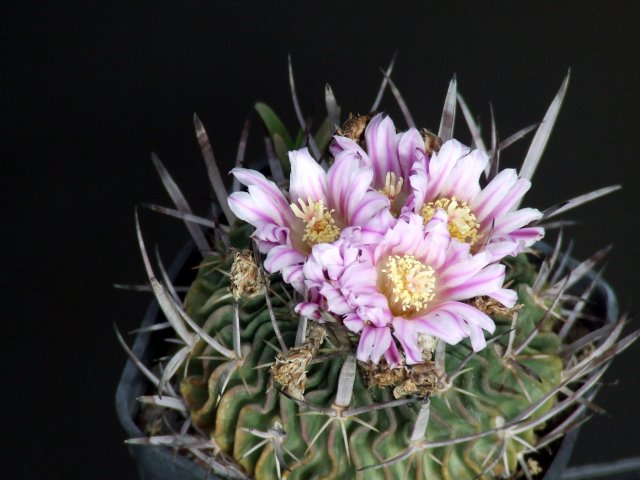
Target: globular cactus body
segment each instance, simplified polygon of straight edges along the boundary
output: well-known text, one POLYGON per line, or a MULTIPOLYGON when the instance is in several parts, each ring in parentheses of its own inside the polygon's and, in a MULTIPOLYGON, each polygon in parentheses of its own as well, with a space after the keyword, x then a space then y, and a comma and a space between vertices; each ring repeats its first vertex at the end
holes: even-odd
MULTIPOLYGON (((220 449, 238 462, 248 474, 258 479, 277 479, 276 449, 280 449, 282 477, 293 479, 355 479, 357 469, 377 464, 402 453, 407 448, 422 402, 368 412, 343 420, 350 450, 348 456, 342 437, 340 421, 333 420, 319 437, 312 441, 331 416, 308 408, 278 391, 280 384, 270 385, 269 367, 273 363, 278 345, 262 291, 239 301, 242 350, 245 354, 239 366, 236 360, 207 358, 215 355, 202 339, 193 354, 179 388, 189 408, 194 425, 210 435, 220 449), (282 439, 268 433, 277 425, 282 425, 282 439)), ((505 355, 511 328, 511 315, 496 315, 498 340, 459 367, 471 351, 466 345, 447 348, 445 376, 430 398, 430 417, 424 438, 431 443, 489 431, 516 418, 532 404, 542 398, 558 384, 564 364, 557 354, 560 341, 549 322, 519 355, 505 355), (456 377, 447 382, 447 373, 456 377)), ((518 434, 518 439, 506 438, 501 446, 498 433, 448 446, 419 449, 404 460, 386 468, 366 471, 367 478, 473 478, 485 472, 495 477, 517 468, 517 458, 536 442, 540 435, 532 428, 518 434)), ((214 257, 203 261, 185 301, 186 312, 207 331, 228 345, 232 344, 233 297, 229 292, 230 258, 214 257)), ((307 372, 305 403, 325 409, 331 409, 336 396, 344 355, 323 361, 321 352, 307 372)), ((299 319, 292 312, 290 297, 293 292, 281 280, 270 284, 272 306, 287 346, 294 344, 299 319)), ((521 309, 517 310, 517 332, 512 341, 513 348, 520 345, 545 315, 545 309, 535 303, 528 292, 531 285, 519 283, 521 309)), ((358 368, 350 409, 393 401, 393 388, 368 387, 358 368)), ((531 418, 540 418, 556 401, 553 395, 531 418)), ((522 257, 519 265, 534 269, 522 257)), ((531 275, 525 271, 514 282, 531 275)), ((333 349, 327 337, 326 350, 333 349)))
MULTIPOLYGON (((519 178, 513 170, 496 173, 498 153, 527 132, 517 132, 508 142, 486 149, 465 103, 461 105, 478 150, 471 152, 451 138, 457 97, 455 78, 448 92, 438 136, 414 129, 398 134, 391 120, 379 114, 351 118, 334 139, 330 156, 321 154, 329 141, 327 125, 337 125, 338 108, 330 88, 326 91, 329 117, 322 134, 308 140, 316 159, 292 140, 273 112, 261 103, 258 109, 271 135, 269 165, 274 183, 255 170, 233 169, 237 181, 249 186, 249 192, 233 192, 223 209, 228 227, 193 215, 158 159, 156 164, 180 211, 151 207, 185 220, 203 259, 184 300, 167 280, 158 281, 138 228, 140 244, 153 292, 180 341, 157 375, 144 371, 162 395, 142 397, 145 403, 174 411, 165 429, 156 420, 148 438, 134 439, 130 443, 174 446, 219 475, 239 479, 444 479, 541 478, 547 466, 540 454, 583 420, 603 375, 612 358, 639 337, 637 331, 621 339, 626 319, 608 319, 589 300, 601 281, 593 270, 606 251, 575 265, 561 253, 562 234, 553 250, 540 255, 534 242, 545 232, 537 222, 616 189, 603 189, 548 210, 518 209, 566 90, 567 78, 538 130, 522 169, 529 177, 519 178), (196 224, 216 227, 212 245, 196 224), (489 179, 484 191, 478 184, 482 172, 489 179), (321 158, 331 165, 327 171, 315 161, 321 158)), ((196 129, 216 194, 222 203, 227 197, 202 125, 196 118, 196 129)))

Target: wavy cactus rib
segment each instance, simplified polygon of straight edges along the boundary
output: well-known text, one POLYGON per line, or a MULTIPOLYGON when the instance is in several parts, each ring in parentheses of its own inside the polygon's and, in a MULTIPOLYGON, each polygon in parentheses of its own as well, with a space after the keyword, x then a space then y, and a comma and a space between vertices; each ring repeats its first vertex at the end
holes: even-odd
MULTIPOLYGON (((515 470, 519 452, 535 449, 536 435, 532 428, 508 435, 498 429, 514 420, 532 404, 544 398, 561 380, 563 364, 558 355, 559 338, 546 326, 520 353, 516 352, 546 313, 527 293, 527 284, 521 284, 520 300, 525 306, 519 311, 515 350, 506 354, 508 336, 467 360, 463 370, 431 398, 426 436, 413 432, 419 416, 418 404, 375 411, 366 407, 392 399, 390 391, 366 388, 360 375, 355 374, 353 357, 337 358, 312 365, 308 373, 305 401, 298 403, 274 389, 267 393, 269 378, 263 365, 274 359, 276 341, 264 298, 256 297, 239 303, 243 345, 249 350, 241 368, 230 372, 227 361, 192 358, 187 369, 190 373, 181 380, 180 389, 190 410, 195 427, 211 433, 221 449, 232 454, 247 472, 257 478, 277 478, 277 468, 290 469, 289 478, 308 478, 312 472, 322 478, 353 478, 356 470, 379 464, 386 467, 367 472, 367 478, 386 478, 389 471, 400 478, 407 472, 410 478, 422 478, 425 472, 439 478, 473 478, 481 474, 494 459, 499 457, 500 463, 491 467, 494 474, 515 470), (292 452, 284 466, 280 464, 272 440, 255 449, 256 431, 267 432, 277 423, 287 433, 282 445, 292 452), (384 461, 406 452, 407 444, 411 449, 406 459, 390 464, 384 461), (469 441, 446 445, 449 439, 470 437, 469 441), (359 415, 349 414, 348 407, 363 407, 359 415), (442 445, 425 450, 425 441, 442 445), (496 429, 496 434, 473 437, 496 429)), ((232 300, 225 293, 224 261, 206 261, 186 299, 186 311, 196 321, 229 342, 232 319, 232 300)), ((290 308, 276 295, 272 296, 273 307, 287 342, 293 344, 297 325, 290 308)), ((447 367, 450 373, 456 371, 469 352, 465 346, 447 349, 447 367)), ((545 401, 527 420, 539 418, 551 408, 553 402, 545 401)), ((511 318, 498 318, 501 332, 511 330, 511 318)), ((275 282, 272 287, 276 293, 285 286, 275 282)))
MULTIPOLYGON (((359 362, 355 359, 352 335, 336 322, 319 324, 295 314, 296 294, 278 277, 266 276, 257 254, 252 265, 251 229, 223 208, 231 227, 220 226, 217 220, 195 216, 158 159, 154 160, 177 209, 151 205, 151 209, 184 220, 204 258, 183 301, 160 263, 157 277, 137 223, 139 242, 152 289, 170 325, 180 340, 155 372, 133 358, 157 391, 138 400, 157 413, 148 437, 129 440, 131 444, 165 446, 181 450, 222 477, 244 479, 447 479, 536 478, 543 471, 537 459, 541 450, 581 423, 587 410, 601 411, 593 402, 600 380, 613 357, 637 340, 638 331, 622 338, 626 317, 609 324, 589 304, 600 276, 593 273, 607 251, 602 251, 571 269, 567 267, 568 252, 562 253, 562 231, 554 249, 540 262, 528 253, 510 259, 507 282, 518 292, 519 306, 509 311, 484 298, 475 298, 476 306, 491 315, 498 328, 485 349, 474 353, 465 342, 450 347, 438 341, 431 361, 420 367, 396 369, 359 362), (216 228, 212 246, 201 227, 216 228), (590 334, 578 331, 591 324, 590 334)), ((301 132, 294 141, 272 110, 260 103, 257 108, 270 133, 270 167, 281 180, 288 169, 282 154, 308 140, 319 157, 327 142, 308 133, 310 122, 303 118, 289 62, 290 87, 301 132)), ((456 105, 460 106, 477 147, 487 150, 468 106, 459 94, 455 77, 449 86, 439 132, 441 137, 452 137, 456 105)), ((196 130, 218 199, 226 196, 204 127, 196 116, 196 130)), ((525 162, 529 175, 533 174, 553 121, 538 130, 525 162)), ((499 144, 493 123, 490 157, 497 165, 500 151, 533 130, 528 126, 499 144)), ((549 217, 616 189, 612 187, 581 196, 550 211, 549 217)), ((407 108, 391 79, 392 61, 384 76, 375 107, 388 84, 403 111, 407 108)), ((331 126, 337 125, 340 109, 329 86, 325 91, 331 126)), ((566 79, 547 115, 555 118, 566 88, 566 79)), ((237 161, 242 164, 249 123, 242 133, 237 161)), ((487 175, 498 169, 494 163, 487 175)))

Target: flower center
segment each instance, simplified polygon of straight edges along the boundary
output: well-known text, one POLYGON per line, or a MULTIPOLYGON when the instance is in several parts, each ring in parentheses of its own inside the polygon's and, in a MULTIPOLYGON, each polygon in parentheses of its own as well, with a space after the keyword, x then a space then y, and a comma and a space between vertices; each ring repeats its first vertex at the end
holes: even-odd
POLYGON ((403 178, 396 178, 395 173, 391 172, 387 172, 385 179, 385 183, 384 187, 379 191, 387 196, 392 203, 400 193, 403 185, 403 178))
POLYGON ((412 255, 392 255, 384 262, 380 271, 379 282, 380 291, 387 296, 390 309, 394 315, 403 316, 408 316, 426 308, 431 300, 435 297, 435 276, 433 268, 421 262, 412 255))
POLYGON ((336 240, 340 234, 340 229, 336 226, 335 221, 332 216, 333 210, 326 210, 322 200, 316 202, 309 198, 306 203, 301 199, 299 199, 299 206, 294 203, 290 206, 297 218, 302 219, 305 224, 305 231, 302 240, 310 246, 321 243, 330 243, 336 240))
POLYGON ((425 223, 432 219, 435 214, 437 209, 443 209, 447 212, 448 218, 448 229, 452 237, 472 245, 479 239, 478 230, 480 226, 477 222, 475 214, 471 211, 466 202, 460 202, 454 197, 450 198, 441 198, 423 205, 420 214, 423 218, 425 223))
POLYGON ((385 178, 385 185, 378 191, 387 197, 390 202, 390 212, 394 217, 398 217, 401 212, 402 206, 406 197, 406 192, 402 191, 404 181, 402 177, 398 178, 394 172, 387 172, 385 178))

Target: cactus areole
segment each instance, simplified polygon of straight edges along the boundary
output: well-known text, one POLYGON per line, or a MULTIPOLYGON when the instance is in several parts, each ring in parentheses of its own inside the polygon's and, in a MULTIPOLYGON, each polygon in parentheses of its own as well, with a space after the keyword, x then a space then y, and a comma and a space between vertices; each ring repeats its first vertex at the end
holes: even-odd
MULTIPOLYGON (((536 131, 520 172, 498 168, 500 153, 531 130, 526 128, 497 144, 495 131, 488 149, 453 80, 448 88, 438 134, 416 129, 396 86, 391 83, 409 128, 401 132, 386 114, 352 115, 341 125, 337 103, 329 86, 326 92, 328 118, 313 136, 301 116, 301 133, 294 141, 273 111, 261 103, 255 106, 268 131, 268 169, 233 168, 233 192, 225 188, 202 123, 196 118, 196 132, 219 205, 220 217, 195 216, 159 159, 153 159, 177 208, 150 207, 184 220, 194 240, 168 271, 150 258, 136 213, 138 237, 151 289, 156 297, 132 349, 118 336, 131 358, 118 391, 117 406, 144 478, 190 478, 279 479, 430 479, 557 478, 566 464, 578 428, 590 408, 601 378, 614 356, 635 341, 638 333, 622 336, 626 318, 618 316, 615 298, 596 270, 606 250, 580 263, 564 254, 562 230, 551 247, 537 242, 559 224, 552 217, 618 188, 607 187, 545 210, 521 206, 567 88, 567 78, 536 131), (453 138, 455 111, 460 106, 476 148, 469 148, 453 138)), ((299 109, 291 75, 293 101, 299 109)), ((240 150, 247 142, 244 128, 240 150)))

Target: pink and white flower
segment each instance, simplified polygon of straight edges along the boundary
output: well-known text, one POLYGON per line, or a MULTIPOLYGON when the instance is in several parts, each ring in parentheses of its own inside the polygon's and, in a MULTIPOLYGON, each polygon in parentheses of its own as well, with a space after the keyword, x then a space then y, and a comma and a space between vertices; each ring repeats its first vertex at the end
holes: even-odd
POLYGON ((425 150, 425 144, 421 134, 414 127, 402 133, 396 133, 395 125, 390 117, 381 113, 374 116, 365 129, 364 138, 366 150, 349 138, 336 135, 330 147, 331 153, 337 158, 344 156, 354 156, 372 168, 373 172, 372 188, 385 194, 391 202, 391 211, 397 215, 411 192, 409 178, 415 162, 425 163, 429 157, 425 150))
MULTIPOLYGON (((401 219, 387 231, 378 245, 363 245, 359 243, 361 232, 356 228, 346 230, 338 241, 332 244, 316 245, 303 270, 307 287, 320 293, 326 304, 325 308, 339 318, 348 329, 360 335, 357 356, 362 361, 370 360, 377 364, 383 354, 389 363, 396 364, 401 360, 393 336, 399 342, 409 365, 425 361, 419 339, 422 334, 439 338, 450 344, 454 344, 469 336, 474 350, 481 350, 486 344, 483 330, 493 333, 495 325, 490 317, 463 301, 486 295, 511 308, 517 300, 516 292, 503 288, 505 265, 492 263, 492 256, 488 251, 471 255, 469 244, 453 240, 447 227, 447 214, 439 209, 425 227, 421 216, 409 213, 406 219, 401 219)), ((301 308, 310 308, 307 303, 301 308)))
POLYGON ((471 244, 473 252, 490 251, 496 261, 508 255, 515 255, 543 237, 544 229, 529 225, 543 216, 539 210, 531 208, 516 210, 516 206, 531 186, 530 180, 519 177, 514 169, 503 170, 482 189, 480 185, 480 178, 488 163, 488 156, 480 150, 471 150, 455 140, 446 141, 437 153, 426 153, 424 139, 415 128, 397 134, 391 118, 378 114, 368 123, 365 132, 366 151, 350 138, 335 136, 330 150, 336 157, 350 155, 363 160, 374 172, 372 186, 386 195, 391 201, 391 212, 385 212, 380 223, 386 228, 393 224, 388 215, 412 212, 422 216, 425 222, 432 218, 438 208, 444 208, 448 213, 450 234, 457 240, 471 244))
POLYGON ((482 150, 471 150, 454 139, 443 144, 440 150, 431 157, 428 163, 414 163, 410 181, 413 194, 407 205, 407 210, 420 215, 426 223, 440 207, 448 213, 448 228, 452 236, 459 240, 470 244, 472 251, 489 251, 496 261, 508 255, 515 255, 544 236, 544 228, 529 225, 542 217, 542 212, 533 208, 516 209, 519 202, 531 186, 530 180, 519 178, 514 169, 506 169, 498 173, 483 189, 480 185, 480 177, 490 159, 482 150))
POLYGON ((336 159, 327 172, 313 159, 306 148, 289 153, 291 172, 288 196, 274 183, 255 170, 236 168, 230 171, 240 182, 248 187, 248 192, 234 192, 228 198, 229 205, 235 215, 256 228, 253 235, 261 252, 267 254, 264 265, 270 273, 281 272, 284 280, 302 293, 304 288, 302 265, 313 245, 336 241, 343 229, 352 226, 365 227, 379 211, 388 208, 389 202, 385 196, 370 189, 373 173, 371 167, 355 157, 346 155, 336 159))

